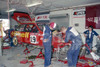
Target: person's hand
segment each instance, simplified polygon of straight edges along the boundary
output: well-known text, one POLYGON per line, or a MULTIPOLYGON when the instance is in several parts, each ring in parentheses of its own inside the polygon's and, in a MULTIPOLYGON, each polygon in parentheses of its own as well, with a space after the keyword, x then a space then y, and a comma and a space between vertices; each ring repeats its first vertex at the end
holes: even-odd
POLYGON ((58 43, 63 42, 61 43, 65 43, 65 41, 63 40, 58 40, 58 43))
POLYGON ((68 43, 72 44, 72 41, 70 39, 68 43))
POLYGON ((86 34, 84 34, 85 38, 87 37, 86 34))
POLYGON ((65 43, 65 41, 63 39, 61 42, 65 43))
POLYGON ((60 41, 62 40, 58 40, 58 43, 62 42, 60 41))
POLYGON ((71 44, 69 42, 69 47, 71 47, 71 44))
POLYGON ((98 36, 98 37, 100 41, 100 36, 98 36))
POLYGON ((44 39, 43 42, 47 42, 48 40, 49 39, 44 39))

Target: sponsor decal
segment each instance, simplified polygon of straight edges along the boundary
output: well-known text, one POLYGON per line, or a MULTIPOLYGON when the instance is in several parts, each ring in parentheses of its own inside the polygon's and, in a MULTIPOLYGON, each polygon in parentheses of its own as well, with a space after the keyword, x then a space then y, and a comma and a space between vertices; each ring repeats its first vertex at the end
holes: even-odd
POLYGON ((45 13, 41 13, 36 15, 35 17, 35 21, 38 22, 49 22, 50 21, 49 14, 50 16, 49 12, 45 13))
POLYGON ((73 18, 84 18, 86 13, 86 9, 84 7, 82 8, 77 8, 73 9, 73 18))
POLYGON ((10 33, 12 34, 10 35, 22 37, 25 38, 23 37, 28 38, 29 38, 29 32, 22 32, 14 31, 10 33))
POLYGON ((85 15, 86 11, 77 11, 72 14, 74 15, 85 15))

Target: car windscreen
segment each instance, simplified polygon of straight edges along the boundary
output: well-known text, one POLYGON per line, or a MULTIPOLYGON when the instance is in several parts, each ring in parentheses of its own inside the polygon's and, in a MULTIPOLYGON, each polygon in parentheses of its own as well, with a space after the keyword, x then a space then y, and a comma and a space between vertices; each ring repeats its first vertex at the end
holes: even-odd
POLYGON ((15 25, 15 31, 24 31, 24 29, 25 25, 15 25))
POLYGON ((26 24, 24 30, 26 32, 32 32, 37 33, 39 31, 37 27, 35 26, 37 25, 31 24, 26 24))

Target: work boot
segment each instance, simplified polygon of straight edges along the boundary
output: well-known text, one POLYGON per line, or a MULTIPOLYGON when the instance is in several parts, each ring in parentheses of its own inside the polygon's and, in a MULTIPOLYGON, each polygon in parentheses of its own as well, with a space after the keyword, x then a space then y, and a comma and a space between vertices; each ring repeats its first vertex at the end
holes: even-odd
POLYGON ((50 59, 53 61, 54 61, 57 59, 55 58, 50 59))
POLYGON ((48 67, 53 67, 53 65, 49 65, 48 67))

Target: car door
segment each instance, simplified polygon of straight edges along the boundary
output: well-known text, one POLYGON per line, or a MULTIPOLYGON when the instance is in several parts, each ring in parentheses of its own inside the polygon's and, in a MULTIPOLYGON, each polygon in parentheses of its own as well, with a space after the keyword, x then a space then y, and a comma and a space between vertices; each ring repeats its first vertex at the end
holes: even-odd
POLYGON ((43 39, 42 34, 39 29, 35 24, 27 24, 27 26, 25 27, 29 27, 25 29, 27 30, 24 31, 29 32, 29 38, 27 42, 33 45, 37 45, 41 46, 42 44, 42 37, 43 39))

